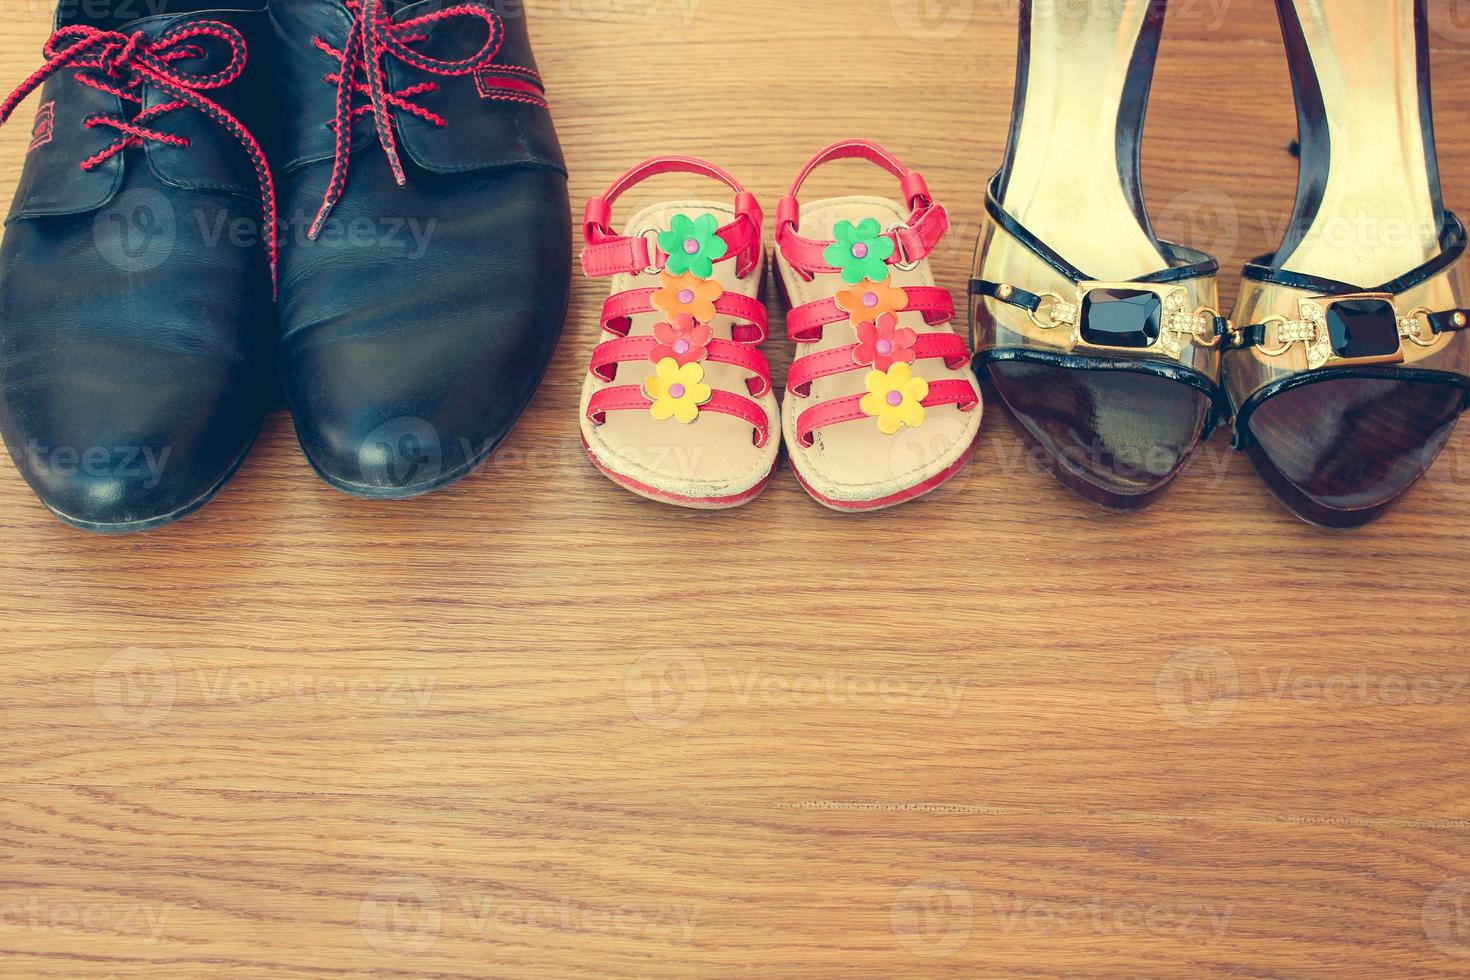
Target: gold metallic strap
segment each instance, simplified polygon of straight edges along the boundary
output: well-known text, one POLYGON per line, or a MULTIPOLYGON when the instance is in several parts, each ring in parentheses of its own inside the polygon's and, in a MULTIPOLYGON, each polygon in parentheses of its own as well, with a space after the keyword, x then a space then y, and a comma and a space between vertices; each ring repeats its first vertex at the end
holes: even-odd
MULTIPOLYGON (((1200 307, 1192 312, 1187 310, 1188 290, 1178 286, 1155 287, 1151 284, 1084 282, 1079 285, 1075 297, 1069 299, 1049 290, 1035 293, 1041 300, 1034 310, 1029 311, 1030 320, 1041 330, 1067 329, 1075 332, 1080 330, 1082 305, 1087 294, 1094 289, 1143 289, 1161 293, 1164 311, 1160 335, 1155 345, 1176 358, 1181 352, 1186 341, 1206 348, 1218 346, 1222 338, 1216 333, 1216 323, 1222 315, 1212 307, 1200 307)), ((1015 293, 1018 287, 1001 283, 996 293, 1002 300, 1015 293)))
POLYGON ((1080 317, 1080 304, 1066 301, 1059 294, 1049 291, 1037 293, 1042 302, 1030 314, 1031 321, 1041 328, 1049 330, 1061 327, 1075 327, 1080 317))
MULTIPOLYGON (((1298 316, 1294 318, 1278 315, 1264 317, 1258 327, 1244 329, 1259 331, 1255 344, 1247 342, 1241 346, 1254 346, 1266 357, 1280 357, 1287 353, 1299 342, 1305 346, 1309 370, 1315 370, 1332 361, 1343 363, 1398 363, 1404 360, 1402 348, 1396 354, 1362 358, 1342 358, 1333 351, 1327 324, 1327 309, 1335 303, 1350 300, 1373 299, 1392 305, 1392 296, 1388 294, 1352 294, 1340 296, 1305 298, 1298 301, 1298 316)), ((1434 346, 1439 338, 1432 320, 1433 312, 1425 307, 1417 307, 1407 312, 1394 311, 1399 339, 1425 348, 1434 346)))

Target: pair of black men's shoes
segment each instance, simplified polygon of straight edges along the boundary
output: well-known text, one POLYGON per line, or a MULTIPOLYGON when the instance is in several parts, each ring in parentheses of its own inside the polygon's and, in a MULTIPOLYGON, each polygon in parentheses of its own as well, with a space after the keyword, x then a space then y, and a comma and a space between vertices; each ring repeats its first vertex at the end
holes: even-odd
POLYGON ((43 68, 0 108, 1 122, 37 87, 40 101, 23 173, 0 251, 0 433, 22 473, 46 506, 70 525, 106 533, 144 530, 181 518, 211 499, 243 461, 273 400, 275 364, 305 453, 327 483, 374 499, 412 497, 452 482, 484 461, 530 401, 550 358, 564 317, 570 278, 570 221, 564 165, 533 59, 521 4, 512 0, 432 0, 391 8, 382 0, 232 0, 230 9, 199 10, 199 0, 64 0, 43 68))

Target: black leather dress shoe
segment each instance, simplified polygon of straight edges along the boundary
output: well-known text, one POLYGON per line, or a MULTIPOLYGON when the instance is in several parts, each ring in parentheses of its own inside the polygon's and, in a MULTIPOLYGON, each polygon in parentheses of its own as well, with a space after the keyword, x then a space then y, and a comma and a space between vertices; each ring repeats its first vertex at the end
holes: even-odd
POLYGON ((0 107, 2 123, 34 89, 41 89, 30 145, 0 252, 0 433, 25 478, 46 506, 68 524, 100 532, 136 532, 176 520, 209 501, 241 463, 258 432, 267 398, 273 343, 270 261, 273 245, 272 190, 266 162, 248 129, 269 66, 245 50, 267 27, 263 9, 187 12, 200 4, 173 0, 148 5, 160 14, 132 21, 137 5, 118 2, 119 18, 109 18, 107 0, 87 4, 63 3, 57 31, 46 46, 46 65, 0 107))
POLYGON ((570 217, 564 164, 532 55, 521 2, 478 0, 450 5, 432 0, 389 10, 378 0, 275 0, 271 8, 284 114, 278 176, 289 234, 283 236, 280 373, 304 451, 323 479, 341 491, 372 498, 408 498, 436 489, 471 472, 489 456, 527 406, 548 364, 565 317, 571 270, 570 217))

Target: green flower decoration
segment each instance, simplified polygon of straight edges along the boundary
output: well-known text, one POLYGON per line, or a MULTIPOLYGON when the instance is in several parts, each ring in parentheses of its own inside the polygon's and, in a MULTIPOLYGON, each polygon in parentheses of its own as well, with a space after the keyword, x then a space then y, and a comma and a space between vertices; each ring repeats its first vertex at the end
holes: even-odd
POLYGON ((693 220, 681 213, 672 218, 672 230, 658 234, 659 249, 668 255, 666 269, 672 275, 677 276, 690 273, 704 280, 713 277, 713 262, 727 255, 728 244, 718 235, 718 220, 712 214, 704 214, 693 220))
POLYGON ((845 282, 851 285, 860 284, 865 279, 880 283, 889 277, 887 261, 896 251, 894 240, 883 236, 880 222, 869 217, 856 226, 845 220, 837 222, 834 231, 837 240, 825 251, 825 259, 828 264, 841 270, 845 282))

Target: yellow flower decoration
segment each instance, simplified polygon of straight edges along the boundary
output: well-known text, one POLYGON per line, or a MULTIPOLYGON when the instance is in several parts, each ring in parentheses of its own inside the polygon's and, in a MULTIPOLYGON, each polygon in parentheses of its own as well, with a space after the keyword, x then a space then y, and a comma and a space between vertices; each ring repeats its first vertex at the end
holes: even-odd
POLYGON ((849 314, 853 327, 863 323, 876 323, 884 315, 901 313, 908 304, 906 291, 889 283, 865 279, 859 284, 838 292, 835 297, 836 306, 849 314))
POLYGON ((692 273, 676 276, 664 270, 661 274, 662 287, 652 295, 651 302, 671 321, 679 315, 687 315, 702 323, 711 323, 716 315, 715 303, 724 295, 725 290, 718 281, 702 279, 692 273))
POLYGON ((673 418, 684 424, 693 423, 698 416, 699 407, 712 397, 712 388, 703 382, 705 369, 701 363, 691 363, 681 366, 672 356, 659 361, 655 368, 656 374, 645 379, 645 388, 653 403, 649 411, 656 420, 663 421, 673 418))
POLYGON ((860 408, 866 414, 877 418, 879 430, 886 435, 895 435, 906 425, 915 428, 923 424, 926 413, 921 401, 928 396, 929 386, 925 379, 913 377, 911 365, 900 362, 891 365, 887 372, 871 371, 866 377, 867 394, 861 399, 860 408))

